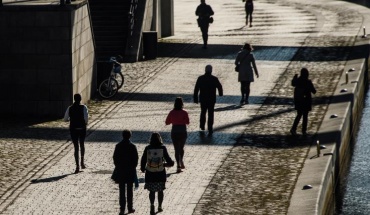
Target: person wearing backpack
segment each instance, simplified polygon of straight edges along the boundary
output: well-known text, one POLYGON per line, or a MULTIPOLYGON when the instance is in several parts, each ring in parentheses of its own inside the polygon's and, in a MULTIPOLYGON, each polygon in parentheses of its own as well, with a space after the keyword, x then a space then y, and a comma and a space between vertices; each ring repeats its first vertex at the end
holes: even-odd
POLYGON ((254 56, 251 52, 253 51, 253 48, 251 44, 247 43, 245 43, 241 51, 239 51, 235 60, 236 72, 238 72, 238 81, 240 82, 241 88, 241 96, 240 105, 247 104, 249 104, 250 86, 251 82, 254 82, 254 79, 253 70, 257 78, 259 78, 259 75, 254 56))
POLYGON ((81 168, 84 169, 86 168, 84 161, 84 157, 85 151, 84 143, 86 135, 86 126, 88 122, 88 110, 86 106, 81 104, 80 105, 82 98, 80 94, 74 94, 74 103, 70 106, 67 109, 64 116, 64 121, 70 121, 70 126, 69 126, 71 138, 74 146, 74 154, 76 165, 75 173, 78 173, 80 171, 79 158, 79 147, 81 150, 81 168))
POLYGON ((299 122, 303 115, 302 129, 302 133, 303 135, 307 135, 308 114, 310 110, 311 112, 312 106, 312 98, 311 93, 314 94, 316 93, 316 90, 312 82, 308 77, 309 77, 309 72, 307 68, 302 68, 300 72, 300 77, 296 73, 291 81, 291 85, 295 87, 294 92, 294 100, 295 110, 297 110, 297 114, 291 129, 290 132, 293 136, 294 135, 298 134, 296 133, 297 127, 299 122))
POLYGON ((155 193, 158 192, 158 212, 163 212, 162 204, 164 197, 163 189, 166 189, 165 185, 167 177, 165 167, 170 167, 174 165, 174 162, 169 155, 167 149, 163 144, 162 138, 159 133, 152 133, 150 140, 149 145, 145 147, 141 160, 141 170, 145 175, 145 182, 144 189, 147 189, 150 193, 149 192, 150 208, 150 214, 152 215, 156 214, 154 205, 155 199, 155 193))

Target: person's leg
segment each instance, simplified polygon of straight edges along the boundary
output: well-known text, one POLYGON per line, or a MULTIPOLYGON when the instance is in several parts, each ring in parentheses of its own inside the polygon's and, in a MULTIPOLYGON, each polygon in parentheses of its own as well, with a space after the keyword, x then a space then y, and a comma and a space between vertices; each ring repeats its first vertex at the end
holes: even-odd
POLYGON ((250 90, 250 82, 245 82, 245 96, 246 94, 245 99, 245 103, 248 104, 249 104, 249 100, 250 90))
POLYGON ((81 168, 84 169, 86 168, 84 161, 85 149, 84 143, 86 135, 86 129, 84 129, 79 131, 79 141, 81 153, 81 168))
POLYGON ((78 136, 78 132, 76 130, 72 129, 70 131, 71 137, 74 147, 74 155, 76 166, 75 174, 76 173, 80 172, 79 171, 79 151, 78 136))
POLYGON ((163 211, 162 206, 163 201, 164 197, 164 192, 163 191, 159 191, 158 194, 158 212, 162 212, 163 211))
POLYGON ((185 169, 185 166, 183 161, 184 155, 184 148, 186 141, 187 137, 187 133, 185 132, 183 133, 181 133, 180 140, 179 139, 179 143, 180 159, 181 157, 180 161, 180 165, 181 169, 185 169))
POLYGON ((240 85, 241 97, 240 103, 241 105, 244 104, 245 98, 245 81, 240 81, 240 85))
POLYGON ((175 158, 177 165, 178 170, 180 169, 181 172, 180 166, 181 162, 180 153, 179 134, 180 133, 177 133, 171 132, 171 137, 174 147, 175 154, 175 158))
POLYGON ((253 15, 253 8, 252 7, 248 9, 249 19, 250 17, 249 21, 250 27, 252 27, 253 15))
POLYGON ((246 20, 246 25, 248 25, 248 20, 249 14, 247 4, 245 4, 246 20))
POLYGON ((302 116, 302 111, 298 110, 297 109, 297 114, 292 127, 290 131, 294 136, 296 133, 297 127, 300 120, 302 116))
POLYGON ((203 24, 205 25, 201 26, 201 29, 203 41, 204 45, 203 48, 207 48, 208 38, 208 31, 209 25, 207 24, 203 24))
POLYGON ((308 118, 308 111, 303 111, 302 113, 303 117, 302 128, 302 134, 305 135, 307 134, 307 130, 308 118))
POLYGON ((205 130, 205 126, 206 118, 207 108, 206 104, 205 104, 201 102, 200 104, 201 108, 200 119, 200 126, 201 130, 205 130))
POLYGON ((119 183, 119 199, 120 209, 121 213, 124 213, 126 207, 126 203, 125 188, 125 183, 119 183))
POLYGON ((154 207, 155 196, 155 192, 154 191, 150 191, 149 194, 149 198, 151 206, 150 207, 150 213, 151 215, 155 214, 154 207))
POLYGON ((208 104, 208 125, 209 135, 212 135, 213 131, 214 115, 214 109, 215 103, 211 103, 213 104, 208 104))
POLYGON ((127 183, 127 204, 128 212, 132 213, 133 212, 136 210, 133 208, 133 183, 127 183))

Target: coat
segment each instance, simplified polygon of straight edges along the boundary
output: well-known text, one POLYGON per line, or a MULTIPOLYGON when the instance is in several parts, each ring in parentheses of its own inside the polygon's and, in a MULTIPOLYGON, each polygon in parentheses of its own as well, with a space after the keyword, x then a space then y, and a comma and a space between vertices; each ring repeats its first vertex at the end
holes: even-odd
POLYGON ((315 94, 316 90, 312 83, 312 81, 308 79, 304 79, 300 77, 294 76, 294 77, 291 82, 292 86, 294 86, 295 87, 294 92, 294 99, 295 109, 299 111, 311 111, 312 109, 312 98, 311 93, 315 94))
POLYGON ((258 74, 258 71, 255 63, 255 59, 253 54, 248 51, 244 49, 238 53, 236 58, 235 61, 235 65, 240 65, 239 67, 238 76, 238 80, 239 82, 243 81, 254 82, 254 77, 253 70, 254 69, 256 74, 258 74), (253 65, 253 69, 252 68, 253 65))
POLYGON ((132 144, 130 140, 123 140, 117 144, 114 152, 113 159, 115 167, 115 172, 117 180, 116 182, 121 183, 134 183, 134 182, 136 178, 136 168, 138 164, 138 154, 136 146, 132 144))
POLYGON ((145 170, 145 182, 166 182, 167 177, 165 168, 162 169, 164 170, 157 172, 152 172, 146 169, 147 162, 147 158, 148 150, 153 149, 162 149, 163 151, 163 160, 165 164, 166 162, 166 166, 173 166, 174 164, 174 162, 169 155, 167 149, 164 145, 158 146, 156 146, 148 145, 144 150, 141 160, 141 171, 144 172, 145 170))
POLYGON ((217 89, 220 96, 223 96, 223 89, 221 84, 218 78, 208 73, 207 73, 199 77, 198 76, 194 90, 193 99, 195 103, 198 103, 198 93, 199 95, 199 101, 204 104, 215 104, 216 102, 216 89, 217 89))
POLYGON ((204 4, 200 4, 197 8, 195 13, 197 17, 198 15, 199 17, 197 21, 198 21, 198 26, 201 27, 207 27, 209 25, 210 21, 210 16, 214 15, 214 11, 212 9, 210 5, 204 4))

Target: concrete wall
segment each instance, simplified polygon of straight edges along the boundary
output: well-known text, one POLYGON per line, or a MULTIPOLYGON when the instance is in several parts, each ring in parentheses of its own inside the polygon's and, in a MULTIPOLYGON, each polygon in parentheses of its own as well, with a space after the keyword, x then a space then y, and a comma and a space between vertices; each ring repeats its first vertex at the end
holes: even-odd
POLYGON ((52 116, 62 116, 67 106, 71 104, 74 93, 81 93, 85 102, 89 99, 94 88, 94 49, 86 1, 81 1, 67 6, 34 4, 28 5, 8 4, 0 8, 0 112, 0 116, 15 115, 52 116))

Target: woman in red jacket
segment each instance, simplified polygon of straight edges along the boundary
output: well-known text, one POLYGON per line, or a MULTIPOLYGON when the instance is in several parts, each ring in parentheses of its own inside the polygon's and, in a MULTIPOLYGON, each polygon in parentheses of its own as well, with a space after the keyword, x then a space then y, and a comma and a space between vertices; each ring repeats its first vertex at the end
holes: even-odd
POLYGON ((187 137, 187 131, 186 127, 189 123, 189 117, 187 111, 183 109, 184 104, 183 103, 183 99, 180 97, 176 97, 174 105, 174 109, 170 111, 166 119, 165 124, 167 125, 172 124, 171 137, 174 147, 175 153, 175 157, 177 164, 177 172, 179 173, 185 168, 183 160, 184 154, 184 147, 187 137))

